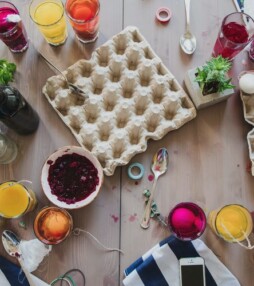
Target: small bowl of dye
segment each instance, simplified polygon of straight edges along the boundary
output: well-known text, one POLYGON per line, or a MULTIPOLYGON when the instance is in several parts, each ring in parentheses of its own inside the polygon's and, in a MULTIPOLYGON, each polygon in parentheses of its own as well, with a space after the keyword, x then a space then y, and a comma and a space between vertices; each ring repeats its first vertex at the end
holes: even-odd
POLYGON ((73 227, 73 221, 71 215, 65 210, 61 208, 55 207, 46 207, 42 209, 37 215, 34 221, 34 230, 35 234, 40 241, 48 245, 52 245, 59 244, 68 237, 73 227))
POLYGON ((59 149, 48 157, 42 168, 41 181, 43 190, 48 199, 55 205, 61 208, 70 209, 77 209, 85 206, 91 203, 97 196, 101 188, 103 181, 103 170, 97 158, 89 151, 77 146, 66 146, 59 149))
POLYGON ((180 240, 188 241, 196 239, 202 235, 206 227, 206 216, 204 212, 201 207, 194 203, 190 202, 183 202, 176 205, 170 212, 168 218, 168 224, 172 233, 180 240))

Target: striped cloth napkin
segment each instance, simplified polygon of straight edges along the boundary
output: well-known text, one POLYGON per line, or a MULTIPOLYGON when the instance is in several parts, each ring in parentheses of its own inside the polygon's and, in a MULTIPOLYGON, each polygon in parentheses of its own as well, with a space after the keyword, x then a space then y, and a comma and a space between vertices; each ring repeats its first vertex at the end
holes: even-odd
POLYGON ((232 274, 219 260, 211 250, 199 239, 191 241, 185 242, 179 240, 173 236, 170 236, 155 246, 124 270, 126 277, 123 281, 124 286, 180 286, 179 271, 179 259, 185 257, 203 257, 205 261, 206 270, 206 286, 240 286, 239 282, 232 274))

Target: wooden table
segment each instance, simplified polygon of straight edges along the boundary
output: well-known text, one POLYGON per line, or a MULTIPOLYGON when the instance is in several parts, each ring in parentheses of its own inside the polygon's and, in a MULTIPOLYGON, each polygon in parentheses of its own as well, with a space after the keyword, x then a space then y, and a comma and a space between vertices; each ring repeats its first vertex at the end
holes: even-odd
MULTIPOLYGON (((170 234, 168 230, 160 226, 156 221, 152 221, 149 230, 140 229, 139 222, 144 209, 144 198, 142 193, 145 188, 151 188, 152 183, 148 179, 150 172, 150 164, 153 154, 161 147, 166 147, 169 152, 169 168, 167 173, 158 180, 156 201, 162 214, 166 216, 174 205, 183 201, 192 201, 201 205, 206 212, 229 203, 236 203, 244 205, 250 210, 254 210, 254 179, 246 169, 249 162, 246 134, 252 128, 244 121, 241 101, 237 89, 235 94, 227 101, 199 111, 197 117, 176 131, 171 132, 159 141, 149 141, 147 151, 136 156, 130 161, 143 163, 146 171, 144 178, 137 184, 128 178, 126 166, 117 168, 113 176, 106 177, 100 194, 92 204, 80 210, 71 211, 75 226, 89 231, 107 246, 121 248, 125 255, 120 255, 116 252, 106 252, 88 237, 82 234, 77 237, 73 235, 63 243, 54 247, 50 254, 34 273, 48 283, 71 268, 78 268, 85 272, 87 279, 87 286, 120 286, 123 278, 123 269, 158 242, 170 234)), ((38 112, 40 117, 40 124, 37 132, 29 136, 18 136, 9 129, 8 134, 18 143, 19 151, 17 160, 12 164, 0 167, 0 180, 23 179, 31 180, 39 202, 37 209, 21 218, 8 221, 1 229, 9 228, 15 231, 24 239, 34 239, 33 220, 39 209, 49 203, 42 191, 40 183, 41 168, 45 159, 57 148, 66 145, 78 145, 75 139, 42 95, 42 88, 46 81, 53 73, 47 65, 38 55, 37 48, 62 70, 82 58, 89 59, 93 50, 127 26, 132 25, 137 26, 155 51, 181 84, 187 70, 203 64, 210 56, 221 21, 226 14, 235 11, 233 1, 207 0, 192 1, 191 10, 191 28, 196 36, 198 45, 195 53, 191 56, 184 55, 179 48, 179 37, 184 32, 185 20, 184 1, 160 0, 101 0, 101 22, 99 38, 95 44, 83 45, 76 40, 70 26, 67 42, 58 48, 47 45, 29 17, 28 8, 29 0, 12 1, 19 9, 30 39, 29 49, 23 54, 12 54, 1 42, 0 57, 16 63, 17 69, 14 84, 38 112), (155 11, 162 6, 168 6, 172 11, 173 15, 169 24, 163 25, 155 21, 155 11), (27 226, 26 231, 17 225, 21 219, 27 226)), ((254 252, 245 250, 238 245, 226 243, 217 237, 207 228, 201 239, 206 243, 244 286, 254 286, 254 252)), ((234 61, 232 70, 233 82, 237 85, 237 76, 242 70, 253 69, 254 65, 248 60, 247 52, 243 52, 234 61)), ((6 255, 1 245, 1 255, 6 255)))

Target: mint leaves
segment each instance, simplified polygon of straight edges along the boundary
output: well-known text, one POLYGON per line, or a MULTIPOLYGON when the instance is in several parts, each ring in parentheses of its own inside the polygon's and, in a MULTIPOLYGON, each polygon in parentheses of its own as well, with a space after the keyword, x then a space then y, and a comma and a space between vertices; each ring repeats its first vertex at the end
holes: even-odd
POLYGON ((6 85, 11 81, 13 81, 13 77, 14 73, 16 70, 16 65, 14 63, 10 63, 6 60, 2 59, 0 59, 0 85, 6 85))

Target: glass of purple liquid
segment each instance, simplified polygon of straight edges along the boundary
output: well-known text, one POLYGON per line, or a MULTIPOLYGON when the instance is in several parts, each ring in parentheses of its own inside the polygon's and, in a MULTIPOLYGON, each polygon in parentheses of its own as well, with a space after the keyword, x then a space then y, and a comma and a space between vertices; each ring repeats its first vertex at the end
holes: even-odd
POLYGON ((22 22, 18 11, 16 7, 11 3, 7 1, 0 1, 0 38, 9 48, 12 52, 16 53, 25 51, 28 47, 28 43, 27 34, 24 26, 22 22))
POLYGON ((204 231, 206 227, 206 216, 203 210, 199 206, 194 203, 190 202, 184 202, 176 205, 170 212, 168 218, 168 224, 172 232, 178 239, 186 241, 195 239, 201 236, 204 231))

